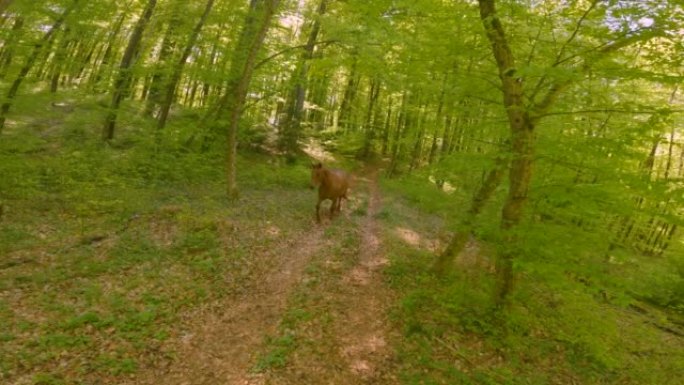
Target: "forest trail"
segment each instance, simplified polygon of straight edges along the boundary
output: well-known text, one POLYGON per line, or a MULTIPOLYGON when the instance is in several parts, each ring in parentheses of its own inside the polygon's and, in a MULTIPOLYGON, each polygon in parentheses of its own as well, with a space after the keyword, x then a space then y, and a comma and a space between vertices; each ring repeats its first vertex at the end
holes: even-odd
POLYGON ((391 358, 388 348, 388 333, 386 318, 390 295, 380 275, 381 269, 389 263, 382 251, 378 225, 375 217, 380 208, 381 200, 377 184, 377 171, 372 172, 369 182, 369 197, 368 208, 362 228, 360 258, 358 264, 342 279, 344 283, 341 298, 345 301, 341 307, 347 310, 340 320, 340 345, 350 371, 370 383, 379 383, 390 374, 382 371, 390 366, 385 363, 391 358))
POLYGON ((322 229, 317 227, 306 237, 302 238, 284 250, 274 250, 266 254, 257 256, 269 267, 247 285, 243 293, 201 307, 183 316, 182 324, 189 325, 189 330, 173 344, 172 350, 177 358, 164 367, 158 367, 143 372, 129 384, 209 385, 222 384, 250 384, 249 375, 255 352, 263 342, 264 334, 272 333, 276 328, 287 303, 287 298, 300 279, 303 271, 312 256, 323 248, 322 229))
POLYGON ((331 221, 324 220, 323 225, 313 225, 312 231, 302 238, 290 241, 290 247, 255 256, 269 266, 250 282, 244 292, 196 309, 182 317, 184 334, 170 342, 175 359, 142 370, 126 384, 229 385, 301 384, 370 384, 397 383, 390 371, 392 355, 388 338, 390 334, 387 317, 391 296, 382 279, 381 270, 388 262, 382 253, 379 230, 375 217, 379 210, 381 202, 377 181, 377 170, 368 170, 358 180, 357 193, 343 207, 343 213, 331 221), (282 332, 298 335, 299 342, 286 350, 285 364, 259 366, 265 357, 273 356, 273 342, 282 332), (312 314, 305 322, 291 322, 289 314, 296 312, 312 314), (325 236, 336 228, 349 236, 325 236), (354 210, 366 214, 354 217, 354 210))

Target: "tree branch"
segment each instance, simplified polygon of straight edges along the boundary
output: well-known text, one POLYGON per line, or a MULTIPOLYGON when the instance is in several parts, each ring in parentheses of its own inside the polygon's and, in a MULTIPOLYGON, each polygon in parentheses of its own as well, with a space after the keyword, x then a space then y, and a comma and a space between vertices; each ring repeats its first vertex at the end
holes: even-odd
MULTIPOLYGON (((594 64, 608 55, 620 49, 639 42, 648 40, 658 36, 662 36, 662 31, 654 28, 640 30, 645 32, 633 34, 623 39, 613 41, 592 49, 597 51, 597 55, 592 58, 586 60, 581 66, 582 71, 586 71, 594 64)), ((546 110, 556 101, 560 93, 568 88, 575 80, 565 80, 561 82, 553 84, 545 96, 543 100, 535 104, 532 108, 537 118, 545 114, 546 110)))
MULTIPOLYGON (((254 68, 257 69, 275 58, 293 50, 306 48, 311 46, 308 44, 299 45, 288 47, 271 55, 257 63, 254 68)), ((321 45, 326 46, 339 42, 336 40, 329 40, 325 41, 315 42, 314 45, 321 45)))
MULTIPOLYGON (((597 0, 593 0, 590 5, 585 11, 577 22, 573 31, 570 36, 561 47, 552 66, 555 67, 566 60, 560 60, 566 49, 569 45, 576 37, 584 21, 595 7, 598 2, 597 0)), ((533 101, 536 96, 539 92, 546 81, 546 74, 540 78, 535 87, 529 99, 533 101)))

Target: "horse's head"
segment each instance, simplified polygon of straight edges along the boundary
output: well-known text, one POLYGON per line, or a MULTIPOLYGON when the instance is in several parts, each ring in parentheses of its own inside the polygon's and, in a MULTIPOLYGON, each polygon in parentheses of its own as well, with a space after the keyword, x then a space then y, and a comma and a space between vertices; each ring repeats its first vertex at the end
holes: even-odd
POLYGON ((320 186, 322 182, 323 176, 323 167, 322 163, 318 162, 320 163, 312 164, 311 168, 312 172, 311 173, 311 177, 310 188, 313 189, 320 186))

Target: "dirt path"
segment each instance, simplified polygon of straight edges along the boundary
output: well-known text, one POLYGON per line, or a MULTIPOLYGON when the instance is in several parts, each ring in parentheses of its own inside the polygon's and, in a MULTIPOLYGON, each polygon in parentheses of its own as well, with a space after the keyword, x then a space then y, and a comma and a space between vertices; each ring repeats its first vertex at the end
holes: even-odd
POLYGON ((166 368, 156 368, 143 373, 128 384, 203 385, 244 385, 252 383, 250 369, 254 362, 255 355, 263 341, 264 335, 275 331, 291 291, 297 284, 310 258, 323 247, 322 228, 317 228, 312 233, 284 249, 274 250, 271 255, 259 256, 265 260, 277 261, 260 278, 260 282, 255 284, 254 290, 247 290, 243 294, 204 306, 184 316, 183 324, 192 325, 192 331, 178 340, 171 349, 176 352, 176 360, 166 368))
POLYGON ((382 279, 381 269, 389 263, 382 251, 378 224, 375 218, 380 209, 381 201, 377 181, 377 171, 373 171, 368 182, 369 196, 367 214, 361 229, 360 261, 342 278, 343 286, 340 295, 340 308, 345 309, 339 320, 339 335, 340 354, 346 360, 347 370, 355 381, 345 380, 344 384, 359 383, 377 384, 386 383, 395 383, 395 378, 390 370, 392 355, 388 345, 388 337, 391 332, 387 318, 388 307, 391 302, 391 296, 382 279))
POLYGON ((393 384, 397 382, 392 373, 392 356, 388 338, 390 334, 387 312, 392 297, 382 281, 381 270, 388 263, 382 252, 378 224, 375 218, 381 203, 377 182, 377 172, 372 171, 359 180, 359 189, 367 190, 366 194, 358 193, 340 217, 316 227, 307 236, 292 242, 290 246, 259 258, 276 261, 260 275, 258 284, 236 297, 228 298, 200 308, 184 316, 183 323, 192 331, 173 342, 170 350, 176 352, 176 359, 168 366, 145 370, 126 384, 214 385, 317 384, 393 384), (265 367, 257 374, 254 369, 260 359, 275 349, 269 344, 284 333, 295 337, 296 342, 283 353, 283 364, 265 367), (287 320, 293 314, 308 314, 305 321, 287 320), (365 197, 368 206, 362 206, 365 197))
POLYGON ((328 384, 350 385, 361 384, 395 384, 399 382, 394 375, 393 354, 391 347, 392 332, 388 318, 388 308, 393 301, 391 293, 383 281, 382 269, 388 262, 383 253, 376 214, 380 211, 381 200, 377 184, 377 171, 369 171, 366 178, 359 179, 359 186, 367 190, 366 194, 354 193, 367 201, 365 208, 349 208, 348 212, 366 212, 362 217, 349 215, 347 225, 340 224, 333 235, 339 242, 339 247, 313 262, 317 267, 311 279, 317 283, 308 287, 304 294, 306 298, 293 305, 298 311, 307 313, 310 317, 286 331, 297 340, 295 351, 290 353, 286 365, 268 371, 265 384, 271 385, 328 384))

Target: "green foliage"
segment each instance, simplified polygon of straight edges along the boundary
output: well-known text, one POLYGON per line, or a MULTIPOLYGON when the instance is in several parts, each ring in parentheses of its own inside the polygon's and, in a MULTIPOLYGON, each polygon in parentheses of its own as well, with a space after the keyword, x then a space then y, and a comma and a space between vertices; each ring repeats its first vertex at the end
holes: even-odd
MULTIPOLYGON (((629 294, 635 292, 662 293, 666 299, 677 286, 676 272, 662 262, 630 253, 622 259, 616 255, 608 262, 600 261, 607 246, 605 233, 592 234, 581 227, 573 228, 556 216, 566 214, 555 206, 554 218, 526 224, 518 234, 524 241, 515 267, 519 275, 515 292, 506 311, 498 311, 493 305, 495 277, 492 273, 497 249, 504 248, 485 223, 479 233, 496 247, 489 247, 480 239, 456 259, 454 273, 438 279, 429 272, 434 256, 419 243, 411 242, 397 229, 410 225, 410 230, 425 240, 440 236, 441 230, 448 222, 438 221, 433 206, 410 198, 417 194, 416 181, 409 183, 386 182, 392 195, 385 198, 385 247, 391 251, 392 263, 386 274, 391 285, 401 293, 401 300, 394 314, 394 320, 403 333, 399 348, 403 382, 409 384, 474 383, 539 384, 552 383, 560 378, 584 384, 627 383, 649 383, 676 384, 676 372, 682 367, 678 359, 679 339, 664 329, 675 327, 676 317, 655 308, 646 310, 629 294)), ((431 193, 433 186, 423 180, 425 199, 431 193)))
MULTIPOLYGON (((472 231, 482 248, 475 265, 459 256, 462 269, 439 281, 425 271, 448 234, 459 228, 472 199, 498 158, 511 159, 506 110, 501 103, 499 77, 475 2, 433 0, 330 1, 326 15, 315 16, 316 2, 283 2, 282 14, 299 14, 302 4, 306 9, 299 34, 283 24, 271 30, 258 60, 238 136, 241 151, 237 166, 242 198, 231 204, 224 199, 225 123, 217 109, 242 68, 230 59, 247 57, 236 45, 248 7, 245 1, 217 4, 200 34, 181 75, 168 125, 160 132, 143 104, 158 105, 153 86, 163 84, 187 43, 204 2, 160 1, 143 36, 121 106, 115 139, 105 144, 99 139, 123 52, 144 2, 81 2, 47 43, 41 40, 71 0, 46 2, 14 1, 3 12, 0 90, 11 106, 0 142, 0 291, 11 293, 0 301, 1 378, 22 370, 38 384, 97 383, 97 374, 127 376, 143 364, 137 361, 168 335, 179 311, 239 289, 261 247, 309 228, 312 208, 306 160, 284 164, 271 147, 296 68, 308 67, 303 139, 314 138, 336 153, 356 157, 368 142, 376 159, 393 164, 395 178, 382 181, 389 195, 376 218, 388 226, 389 252, 396 259, 387 277, 404 295, 397 316, 406 333, 405 383, 671 383, 681 365, 673 361, 676 326, 684 308, 684 268, 682 238, 681 104, 682 10, 679 2, 496 2, 517 67, 504 69, 523 86, 525 109, 546 99, 550 109, 524 111, 535 119, 533 175, 519 224, 508 234, 501 232, 501 207, 507 193, 505 181, 486 204, 472 231), (505 315, 493 313, 490 298, 494 255, 504 252, 515 254, 514 271, 520 280, 505 315), (302 63, 299 48, 316 17, 322 28, 312 59, 302 63), (48 367, 57 357, 68 362, 89 362, 83 372, 48 367), (23 81, 15 98, 9 90, 14 81, 23 81), (380 95, 371 109, 372 83, 380 95), (266 237, 263 229, 274 227, 278 236, 266 237), (421 211, 406 212, 406 204, 421 211)), ((323 319, 303 302, 295 305, 261 363, 262 369, 285 366, 308 321, 323 319)), ((354 253, 356 240, 342 226, 326 228, 323 235, 342 238, 334 253, 354 253)), ((311 287, 321 286, 326 269, 318 265, 309 269, 311 287)), ((351 222, 367 214, 363 202, 352 212, 351 222)))

